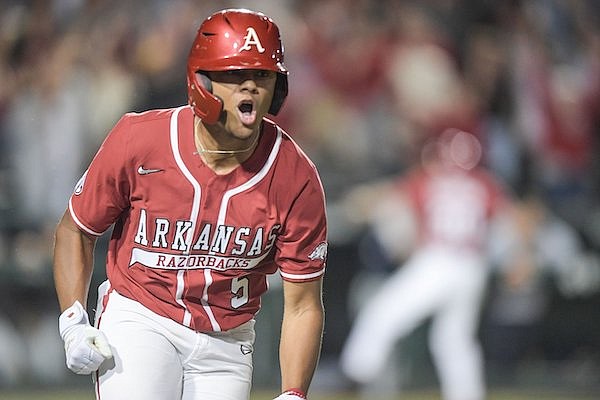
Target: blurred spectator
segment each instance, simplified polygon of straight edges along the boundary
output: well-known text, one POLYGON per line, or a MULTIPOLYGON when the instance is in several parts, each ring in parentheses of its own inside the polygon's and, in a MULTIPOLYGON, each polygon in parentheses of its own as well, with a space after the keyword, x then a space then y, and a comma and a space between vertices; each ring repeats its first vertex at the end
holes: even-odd
MULTIPOLYGON (((487 355, 497 375, 503 375, 503 379, 514 379, 517 372, 523 364, 531 360, 531 355, 542 351, 544 321, 547 316, 555 287, 565 298, 588 297, 600 289, 600 265, 597 255, 591 253, 576 231, 548 209, 536 193, 526 193, 513 209, 510 218, 501 219, 493 228, 491 238, 491 262, 496 265, 490 298, 483 324, 483 334, 487 350, 487 355)), ((578 371, 571 371, 575 376, 578 371)))
POLYGON ((85 148, 87 108, 84 101, 87 89, 84 71, 78 63, 78 53, 81 37, 60 24, 51 10, 51 3, 35 1, 27 14, 17 5, 9 14, 20 22, 20 31, 13 25, 11 33, 4 39, 12 39, 8 62, 4 64, 10 70, 15 81, 9 84, 9 100, 4 106, 1 120, 4 143, 9 150, 5 153, 7 176, 5 183, 6 193, 10 193, 9 217, 3 220, 5 229, 9 231, 10 252, 2 263, 3 275, 10 278, 3 289, 3 311, 9 319, 4 326, 12 326, 19 330, 17 335, 5 336, 2 345, 12 349, 5 359, 18 373, 8 384, 32 374, 41 382, 50 383, 65 376, 61 368, 62 356, 49 348, 58 344, 55 322, 46 317, 46 313, 53 309, 54 301, 47 301, 52 290, 48 266, 51 244, 50 231, 60 216, 60 198, 70 193, 81 172, 82 159, 77 155, 85 148))
POLYGON ((468 90, 458 68, 455 44, 442 30, 439 24, 427 15, 427 9, 409 3, 397 7, 398 35, 396 44, 392 51, 391 61, 387 72, 397 107, 397 111, 409 125, 410 131, 417 135, 416 144, 420 143, 423 137, 437 134, 447 128, 457 128, 478 134, 478 124, 479 114, 475 108, 474 97, 468 90))
POLYGON ((562 2, 525 2, 514 26, 511 71, 514 87, 515 123, 519 130, 525 150, 531 157, 531 166, 546 202, 562 217, 573 224, 582 225, 586 217, 581 208, 592 207, 592 162, 595 149, 594 144, 598 132, 600 88, 600 62, 599 31, 597 22, 589 12, 590 4, 562 2))

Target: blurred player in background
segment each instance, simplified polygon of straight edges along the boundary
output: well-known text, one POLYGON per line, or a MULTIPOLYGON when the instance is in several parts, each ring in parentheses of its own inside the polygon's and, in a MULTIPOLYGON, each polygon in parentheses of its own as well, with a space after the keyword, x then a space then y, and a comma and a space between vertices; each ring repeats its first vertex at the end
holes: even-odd
POLYGON ((349 378, 365 386, 383 373, 395 345, 431 316, 432 322, 429 333, 429 345, 445 400, 481 400, 485 398, 485 388, 483 362, 477 335, 480 308, 488 274, 486 255, 487 232, 492 220, 508 203, 504 187, 479 166, 481 147, 476 136, 459 130, 451 129, 425 144, 422 151, 422 164, 398 181, 375 188, 379 202, 371 205, 374 209, 370 223, 379 244, 388 258, 397 264, 408 258, 404 264, 395 270, 365 303, 360 309, 341 355, 342 370, 349 378), (414 237, 411 249, 407 246, 409 236, 414 237))
POLYGON ((189 54, 187 69, 189 106, 126 115, 114 126, 70 197, 69 206, 57 228, 54 261, 55 284, 62 312, 59 322, 69 368, 79 374, 95 374, 97 399, 183 399, 187 400, 248 399, 251 387, 255 316, 260 307, 260 297, 267 289, 267 275, 279 271, 283 279, 284 309, 280 345, 282 392, 276 399, 305 399, 319 357, 323 325, 322 284, 327 249, 324 192, 315 166, 282 129, 264 116, 277 114, 289 90, 278 26, 264 14, 241 9, 229 9, 213 14, 201 24, 189 54), (95 326, 91 326, 86 310, 95 239, 113 226, 107 260, 107 280, 99 289, 95 326))

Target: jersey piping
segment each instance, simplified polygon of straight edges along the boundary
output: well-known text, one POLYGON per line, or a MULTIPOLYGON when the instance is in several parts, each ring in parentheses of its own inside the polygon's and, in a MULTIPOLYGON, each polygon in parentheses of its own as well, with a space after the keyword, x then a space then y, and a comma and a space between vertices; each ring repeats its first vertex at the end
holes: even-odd
MULTIPOLYGON (((187 235, 186 240, 186 249, 184 254, 189 254, 196 226, 196 223, 199 212, 202 193, 201 186, 195 179, 183 161, 179 149, 178 126, 178 118, 180 111, 186 106, 182 106, 174 110, 171 116, 170 123, 170 140, 172 150, 176 163, 186 179, 190 182, 194 190, 190 219, 192 226, 187 235)), ((191 323, 191 314, 183 299, 185 287, 185 270, 178 270, 177 275, 176 302, 184 308, 184 316, 182 324, 189 327, 191 323)), ((214 317, 211 311, 205 308, 212 324, 214 317)))
POLYGON ((89 228, 81 222, 79 218, 76 215, 73 209, 72 203, 72 199, 69 199, 69 211, 73 220, 81 229, 90 234, 94 236, 101 236, 103 232, 97 232, 89 228))
POLYGON ((291 274, 280 271, 281 276, 285 278, 296 280, 307 279, 311 279, 316 278, 324 274, 326 268, 322 268, 322 269, 314 273, 308 274, 291 274))

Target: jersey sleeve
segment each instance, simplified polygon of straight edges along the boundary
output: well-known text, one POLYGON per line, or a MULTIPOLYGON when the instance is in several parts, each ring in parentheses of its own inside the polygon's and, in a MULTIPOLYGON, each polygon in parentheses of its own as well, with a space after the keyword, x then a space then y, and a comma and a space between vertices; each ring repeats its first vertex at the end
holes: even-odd
POLYGON ((309 178, 296 198, 293 203, 284 228, 277 241, 276 248, 276 259, 281 275, 284 280, 301 282, 315 280, 320 278, 324 274, 327 254, 327 227, 324 191, 316 170, 314 170, 314 175, 309 178))
POLYGON ((108 135, 99 149, 88 168, 79 181, 69 201, 69 210, 73 219, 81 229, 90 234, 99 236, 113 224, 124 210, 128 208, 129 202, 129 182, 127 173, 128 169, 126 164, 127 140, 131 124, 125 115, 115 126, 108 135))

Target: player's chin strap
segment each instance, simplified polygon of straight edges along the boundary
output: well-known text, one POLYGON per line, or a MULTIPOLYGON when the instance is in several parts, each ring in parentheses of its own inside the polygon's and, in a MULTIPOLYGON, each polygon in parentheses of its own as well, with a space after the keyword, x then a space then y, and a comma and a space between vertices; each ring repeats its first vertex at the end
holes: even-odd
POLYGON ((307 400, 306 393, 300 389, 296 388, 292 388, 292 389, 285 390, 282 394, 275 399, 273 400, 307 400))

